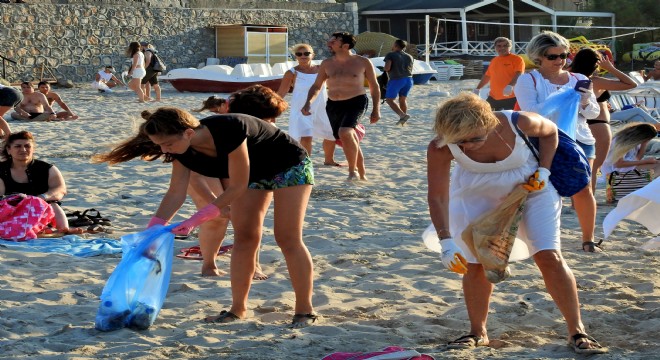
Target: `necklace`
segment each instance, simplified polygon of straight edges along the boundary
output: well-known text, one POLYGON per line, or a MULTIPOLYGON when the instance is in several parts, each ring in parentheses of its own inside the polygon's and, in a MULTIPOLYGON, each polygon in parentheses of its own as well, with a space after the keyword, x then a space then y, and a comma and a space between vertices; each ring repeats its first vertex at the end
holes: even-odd
MULTIPOLYGON (((506 142, 500 134, 496 127, 495 132, 496 134, 504 144, 509 150, 513 152, 513 148, 506 142)), ((499 128, 499 125, 498 126, 499 128)))

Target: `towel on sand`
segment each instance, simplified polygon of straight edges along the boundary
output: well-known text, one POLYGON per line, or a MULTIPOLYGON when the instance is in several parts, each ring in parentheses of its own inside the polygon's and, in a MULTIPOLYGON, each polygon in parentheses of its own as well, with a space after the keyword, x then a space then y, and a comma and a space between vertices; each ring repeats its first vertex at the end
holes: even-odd
POLYGON ((0 239, 0 247, 6 247, 11 249, 32 252, 41 252, 66 254, 78 257, 88 257, 109 254, 122 253, 121 242, 115 239, 105 238, 87 239, 74 235, 67 235, 61 238, 43 238, 31 240, 23 242, 17 242, 0 239))

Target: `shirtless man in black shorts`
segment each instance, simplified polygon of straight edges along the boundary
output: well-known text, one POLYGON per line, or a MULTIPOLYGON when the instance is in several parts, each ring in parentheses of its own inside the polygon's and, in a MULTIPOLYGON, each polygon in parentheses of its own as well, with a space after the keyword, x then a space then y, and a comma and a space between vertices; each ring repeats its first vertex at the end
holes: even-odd
POLYGON ((39 121, 46 121, 55 120, 57 116, 49 104, 45 95, 39 92, 35 92, 33 85, 29 82, 23 82, 21 85, 21 90, 23 95, 23 99, 20 104, 20 105, 15 108, 16 111, 11 114, 11 117, 16 120, 39 121))
POLYGON ((359 122, 360 117, 367 111, 368 103, 364 83, 365 79, 368 81, 373 107, 370 117, 370 123, 376 123, 380 118, 380 91, 373 66, 369 60, 361 56, 351 54, 350 50, 354 47, 356 40, 352 34, 345 32, 339 32, 331 35, 327 43, 332 56, 321 63, 318 75, 315 82, 309 90, 307 101, 301 110, 304 115, 310 115, 310 104, 316 97, 324 82, 327 81, 328 99, 326 109, 333 131, 335 138, 341 140, 343 148, 348 164, 348 181, 361 180, 366 180, 364 159, 355 129, 359 122))

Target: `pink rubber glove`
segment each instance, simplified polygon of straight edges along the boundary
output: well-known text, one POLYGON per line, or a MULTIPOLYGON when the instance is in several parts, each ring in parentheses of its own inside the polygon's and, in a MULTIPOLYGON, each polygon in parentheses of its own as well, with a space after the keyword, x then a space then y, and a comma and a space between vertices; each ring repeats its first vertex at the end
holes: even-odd
POLYGON ((209 220, 219 216, 220 214, 220 210, 216 205, 210 204, 200 210, 188 219, 179 224, 172 229, 172 233, 179 235, 187 235, 196 227, 209 220))
POLYGON ((163 225, 163 226, 167 224, 167 221, 160 218, 154 216, 154 217, 151 218, 147 226, 147 228, 149 228, 155 225, 163 225))

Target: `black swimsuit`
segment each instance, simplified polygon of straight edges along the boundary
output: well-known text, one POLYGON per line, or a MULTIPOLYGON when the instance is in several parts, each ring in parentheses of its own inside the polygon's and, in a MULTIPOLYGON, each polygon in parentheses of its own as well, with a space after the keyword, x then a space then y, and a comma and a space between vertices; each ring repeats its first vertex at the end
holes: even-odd
MULTIPOLYGON (((608 101, 611 97, 611 93, 610 95, 609 91, 605 90, 597 99, 597 102, 602 103, 608 101)), ((603 123, 604 124, 609 124, 609 120, 592 119, 591 120, 587 120, 587 125, 599 124, 603 123)))

